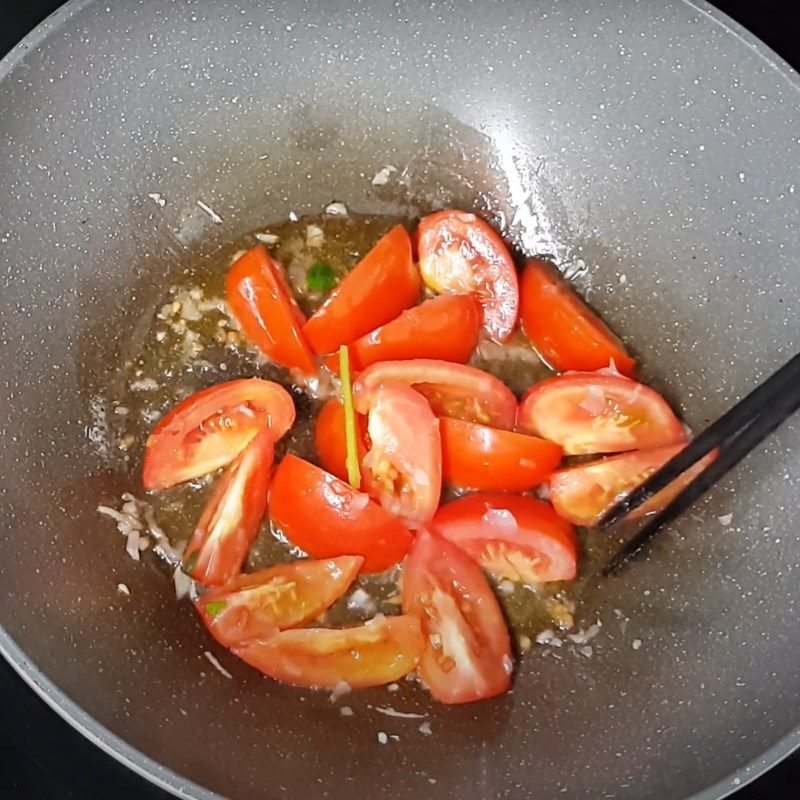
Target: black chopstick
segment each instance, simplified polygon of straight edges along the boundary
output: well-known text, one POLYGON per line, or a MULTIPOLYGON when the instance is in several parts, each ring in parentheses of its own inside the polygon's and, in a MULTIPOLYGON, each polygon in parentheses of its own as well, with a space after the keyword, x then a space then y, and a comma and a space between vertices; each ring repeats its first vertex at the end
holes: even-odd
MULTIPOLYGON (((617 572, 633 555, 639 552, 650 539, 668 523, 680 515, 800 407, 800 381, 798 377, 800 366, 799 354, 733 409, 708 428, 697 441, 736 411, 740 419, 745 419, 745 427, 732 439, 719 435, 719 426, 710 446, 696 449, 701 452, 686 466, 690 465, 716 447, 720 446, 720 455, 691 482, 659 513, 640 529, 601 571, 606 576, 617 572), (750 412, 746 415, 738 410, 746 402, 750 412), (752 399, 757 394, 759 399, 757 404, 752 404, 752 399), (768 384, 772 385, 769 391, 763 391, 768 384)), ((672 473, 674 479, 687 468, 683 467, 672 473)), ((634 508, 650 497, 655 491, 650 491, 634 508)), ((655 477, 677 460, 672 459, 655 477)), ((691 445, 679 454, 687 453, 691 445)), ((668 481, 659 488, 667 486, 668 481)), ((728 429, 727 424, 721 428, 728 429)))
POLYGON ((605 512, 597 523, 599 527, 606 527, 621 519, 665 488, 690 467, 762 414, 769 412, 769 407, 780 395, 794 384, 800 383, 800 353, 788 362, 731 409, 707 428, 694 440, 634 490, 605 512))

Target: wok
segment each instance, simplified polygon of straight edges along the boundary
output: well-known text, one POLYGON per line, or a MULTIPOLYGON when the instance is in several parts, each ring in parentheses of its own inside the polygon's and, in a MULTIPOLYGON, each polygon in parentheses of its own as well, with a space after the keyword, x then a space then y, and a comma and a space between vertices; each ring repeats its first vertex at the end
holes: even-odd
POLYGON ((195 798, 391 797, 396 798, 720 798, 790 751, 798 743, 800 674, 798 654, 800 430, 790 423, 659 541, 648 559, 590 591, 581 619, 604 623, 591 659, 565 652, 559 661, 539 648, 521 662, 513 693, 494 701, 454 709, 434 705, 411 685, 390 698, 395 709, 427 715, 433 735, 421 735, 417 721, 381 715, 388 696, 375 690, 348 697, 355 716, 345 719, 328 697, 267 681, 211 644, 188 607, 176 605, 169 580, 156 560, 129 561, 121 538, 94 510, 136 482, 136 471, 102 446, 102 399, 137 332, 136 324, 174 276, 248 229, 341 200, 354 210, 415 215, 445 204, 479 209, 499 221, 521 252, 549 253, 572 274, 649 368, 648 380, 668 395, 695 428, 719 414, 795 351, 800 325, 799 80, 783 62, 732 22, 703 2, 339 2, 133 2, 72 0, 0 62, 0 614, 3 654, 49 703, 102 748, 175 794, 195 798), (373 187, 370 177, 390 163, 404 179, 373 187), (208 648, 232 674, 228 681, 202 655, 208 648), (196 204, 199 199, 216 210, 218 225, 196 204), (378 731, 399 736, 379 745, 378 731))

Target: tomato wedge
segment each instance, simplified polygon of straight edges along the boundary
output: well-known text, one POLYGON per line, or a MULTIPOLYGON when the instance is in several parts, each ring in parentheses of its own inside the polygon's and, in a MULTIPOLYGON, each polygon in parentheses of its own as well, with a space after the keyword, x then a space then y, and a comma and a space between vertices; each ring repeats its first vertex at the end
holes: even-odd
POLYGON ((535 384, 524 395, 519 407, 517 425, 520 430, 554 441, 563 447, 566 454, 608 453, 678 444, 686 441, 685 430, 664 399, 650 388, 620 375, 584 372, 564 374, 535 384))
POLYGON ((254 378, 236 380, 212 386, 191 396, 180 403, 161 419, 147 441, 144 457, 142 481, 146 490, 162 489, 202 476, 229 464, 264 427, 270 428, 274 442, 290 429, 295 419, 294 404, 290 394, 281 386, 269 381, 254 378))
POLYGON ((492 339, 500 343, 508 339, 515 327, 519 310, 519 290, 516 269, 510 253, 498 234, 484 221, 473 214, 455 210, 446 210, 424 217, 419 224, 418 250, 420 271, 426 284, 436 292, 458 294, 477 293, 483 307, 483 327, 492 339))
POLYGON ((424 397, 412 389, 401 384, 389 384, 378 388, 373 397, 368 419, 368 430, 371 447, 362 461, 363 475, 366 491, 391 513, 415 523, 425 522, 433 516, 439 504, 442 479, 442 453, 438 421, 424 397))
POLYGON ((461 420, 442 417, 440 423, 442 450, 442 474, 444 482, 460 488, 521 492, 536 486, 546 479, 558 465, 562 456, 562 448, 558 445, 537 437, 489 427, 461 420))
POLYGON ((415 617, 403 616, 377 617, 360 626, 341 629, 306 629, 283 631, 264 641, 259 641, 232 648, 233 652, 249 664, 268 676, 292 685, 332 689, 344 681, 352 688, 363 688, 381 685, 398 680, 416 667, 424 647, 419 621, 415 617))
POLYGON ((213 588, 194 602, 204 623, 213 636, 224 646, 231 647, 252 640, 264 640, 281 630, 300 626, 316 618, 345 593, 359 572, 363 559, 357 556, 344 556, 328 560, 301 559, 290 563, 277 565, 248 574, 241 574, 222 586, 213 588))
MULTIPOLYGON (((348 480, 346 461, 346 444, 344 407, 341 400, 337 398, 331 398, 322 407, 317 417, 315 428, 315 444, 322 467, 327 471, 344 481, 348 480)), ((357 413, 356 418, 357 439, 356 444, 359 464, 363 459, 367 451, 365 443, 367 424, 366 417, 357 413)))
POLYGON ((256 535, 266 510, 267 494, 274 454, 272 433, 269 429, 263 429, 228 468, 215 487, 205 507, 184 555, 184 570, 194 578, 204 584, 219 585, 227 582, 240 572, 241 566, 256 535))
POLYGON ((320 354, 333 353, 341 344, 348 344, 393 319, 401 312, 416 303, 420 292, 421 282, 419 272, 412 259, 410 240, 405 229, 398 225, 391 229, 333 290, 325 302, 303 327, 303 332, 314 350, 320 354))
POLYGON ((231 267, 226 277, 226 297, 231 310, 248 339, 269 359, 287 368, 296 368, 308 376, 316 372, 316 360, 301 330, 305 320, 293 299, 282 273, 280 265, 273 260, 263 245, 256 245, 239 258, 231 267))
MULTIPOLYGON (((405 360, 425 358, 461 363, 468 361, 476 347, 481 326, 482 312, 477 298, 473 295, 443 295, 403 312, 400 316, 385 325, 358 339, 349 346, 352 369, 359 371, 374 363, 392 360, 405 360)), ((339 364, 337 354, 325 359, 324 364, 334 374, 338 374, 339 364)))
POLYGON ((487 493, 464 497, 442 506, 431 523, 431 529, 461 548, 484 568, 499 577, 530 584, 574 579, 577 569, 577 538, 572 526, 560 518, 548 503, 528 497, 498 493, 487 493))
POLYGON ((358 411, 363 414, 370 408, 372 395, 382 385, 397 383, 409 385, 424 396, 437 416, 446 416, 508 429, 513 428, 516 414, 517 402, 512 392, 501 381, 490 374, 470 366, 429 359, 383 362, 370 366, 359 375, 353 385, 354 399, 358 411))
MULTIPOLYGON (((605 511, 642 483, 652 474, 683 449, 683 445, 631 452, 556 471, 550 478, 551 503, 560 516, 576 525, 590 526, 596 524, 605 511)), ((685 472, 672 484, 625 517, 630 520, 659 511, 687 485, 697 475, 716 458, 716 450, 698 462, 685 472)))
POLYGON ((607 367, 612 360, 620 373, 630 377, 636 372, 636 362, 627 353, 622 343, 603 322, 570 287, 556 267, 544 259, 532 259, 527 264, 522 274, 521 319, 523 330, 544 361, 556 371, 592 371, 607 367))
POLYGON ((409 549, 413 537, 404 525, 367 496, 327 472, 293 455, 287 455, 276 470, 271 487, 269 503, 271 519, 290 541, 314 558, 329 558, 344 555, 360 555, 364 557, 362 572, 372 573, 384 570, 398 563, 409 549))
POLYGON ((441 537, 423 529, 419 531, 404 565, 403 580, 403 612, 417 617, 421 621, 425 642, 425 650, 419 665, 419 675, 434 697, 444 703, 463 703, 488 698, 505 692, 509 688, 513 668, 508 631, 498 603, 480 567, 460 549, 441 537))

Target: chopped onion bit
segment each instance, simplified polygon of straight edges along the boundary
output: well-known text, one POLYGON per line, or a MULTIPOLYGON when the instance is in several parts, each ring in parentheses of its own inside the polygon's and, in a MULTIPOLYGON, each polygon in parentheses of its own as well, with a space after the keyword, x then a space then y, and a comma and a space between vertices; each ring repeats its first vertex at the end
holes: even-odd
POLYGON ((330 702, 335 703, 342 697, 348 694, 352 691, 350 684, 345 681, 339 681, 332 691, 330 697, 330 702))
POLYGON ((213 666, 225 677, 229 679, 233 679, 233 675, 229 671, 225 669, 214 655, 209 651, 204 651, 204 655, 213 666))
POLYGON ((391 173, 397 171, 397 168, 392 165, 387 165, 376 172, 372 180, 372 185, 379 186, 388 183, 391 173))
POLYGON ((340 202, 332 202, 325 207, 325 214, 332 216, 337 216, 344 217, 348 216, 348 210, 344 203, 340 202))

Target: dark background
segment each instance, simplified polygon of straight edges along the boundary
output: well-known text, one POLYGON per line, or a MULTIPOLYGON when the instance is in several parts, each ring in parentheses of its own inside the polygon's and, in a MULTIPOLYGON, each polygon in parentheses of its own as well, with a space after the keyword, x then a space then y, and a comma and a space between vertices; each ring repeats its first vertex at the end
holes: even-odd
MULTIPOLYGON (((77 733, 38 698, 0 657, 0 799, 9 800, 168 800, 168 795, 120 765, 77 733)), ((797 0, 717 0, 713 3, 746 27, 800 71, 800 29, 796 23, 800 6, 797 0)), ((0 0, 0 57, 33 27, 61 4, 60 0, 0 0)), ((736 794, 734 800, 775 800, 800 796, 800 753, 788 759, 761 778, 736 794)))

